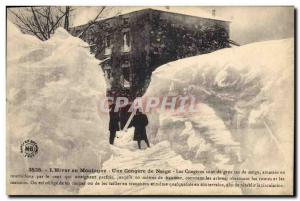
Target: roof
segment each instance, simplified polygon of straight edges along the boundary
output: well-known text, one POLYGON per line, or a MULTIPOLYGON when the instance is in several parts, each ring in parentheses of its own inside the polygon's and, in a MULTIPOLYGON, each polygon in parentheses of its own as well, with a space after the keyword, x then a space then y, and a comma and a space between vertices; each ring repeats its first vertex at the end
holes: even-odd
POLYGON ((158 11, 184 15, 202 18, 214 20, 230 22, 230 20, 227 20, 227 19, 215 16, 211 16, 213 15, 207 11, 201 10, 201 7, 168 7, 170 8, 162 7, 119 7, 123 9, 120 10, 116 13, 112 12, 107 15, 103 18, 100 18, 99 21, 111 18, 128 14, 135 12, 138 12, 148 10, 154 10, 158 11))
POLYGON ((148 9, 161 11, 163 12, 167 12, 171 13, 184 15, 196 17, 208 19, 222 21, 230 22, 230 20, 227 20, 227 19, 215 16, 212 16, 212 14, 206 11, 199 12, 201 11, 195 9, 198 7, 194 7, 194 9, 190 7, 170 7, 170 9, 169 9, 162 7, 157 7, 153 8, 150 8, 148 9))
MULTIPOLYGON (((196 7, 198 6, 190 7, 128 7, 122 6, 120 7, 107 7, 110 9, 104 13, 103 14, 104 17, 100 17, 97 21, 102 21, 116 17, 125 15, 130 14, 135 12, 139 12, 149 10, 154 10, 162 12, 166 12, 175 14, 179 14, 189 16, 207 19, 215 20, 219 21, 230 22, 230 20, 216 16, 212 16, 212 13, 207 10, 209 9, 203 9, 206 7, 196 7)), ((82 25, 78 25, 76 26, 80 26, 82 25)))

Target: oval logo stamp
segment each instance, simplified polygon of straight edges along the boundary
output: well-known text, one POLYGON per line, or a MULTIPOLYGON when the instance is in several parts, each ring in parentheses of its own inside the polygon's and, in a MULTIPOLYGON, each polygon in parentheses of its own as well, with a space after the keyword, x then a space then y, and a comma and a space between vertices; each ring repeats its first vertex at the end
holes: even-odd
POLYGON ((21 147, 21 153, 22 153, 24 157, 28 157, 31 158, 35 156, 38 152, 38 146, 36 142, 32 140, 27 140, 22 143, 20 149, 21 147))

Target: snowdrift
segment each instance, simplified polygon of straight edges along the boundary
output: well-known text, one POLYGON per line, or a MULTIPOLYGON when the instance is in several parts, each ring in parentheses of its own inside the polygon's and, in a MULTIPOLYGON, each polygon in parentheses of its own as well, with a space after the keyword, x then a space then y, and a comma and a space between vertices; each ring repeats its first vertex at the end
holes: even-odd
MULTIPOLYGON (((98 112, 99 101, 105 98, 106 87, 104 77, 96 59, 89 53, 88 44, 77 38, 71 36, 63 29, 59 28, 48 41, 42 42, 32 36, 22 34, 13 24, 8 23, 7 66, 7 128, 9 161, 8 168, 12 174, 17 173, 27 172, 29 167, 38 167, 46 169, 50 167, 71 168, 99 168, 109 151, 107 134, 108 114, 98 112), (38 145, 38 154, 32 158, 24 158, 20 151, 20 144, 28 139, 35 141, 38 145)), ((55 194, 60 194, 63 190, 74 193, 74 189, 57 188, 55 194)), ((49 187, 45 190, 39 184, 40 193, 49 193, 49 187)))
MULTIPOLYGON (((130 173, 121 174, 115 173, 111 173, 114 177, 108 181, 111 183, 132 183, 121 188, 117 185, 101 185, 93 186, 85 185, 78 193, 83 194, 97 195, 100 193, 108 195, 138 195, 149 194, 156 195, 169 193, 170 194, 188 195, 196 190, 200 194, 224 194, 223 190, 223 186, 214 187, 209 190, 205 187, 191 186, 192 180, 186 180, 175 182, 178 180, 166 179, 152 179, 158 176, 166 176, 156 173, 157 169, 164 170, 170 170, 171 173, 166 174, 169 178, 181 176, 175 170, 205 171, 206 167, 203 163, 194 163, 191 159, 186 160, 172 149, 172 140, 162 140, 162 141, 152 145, 150 148, 146 148, 146 145, 142 143, 142 150, 138 150, 137 143, 132 141, 134 129, 130 127, 126 134, 121 135, 115 139, 115 144, 111 147, 112 151, 111 157, 103 163, 103 168, 110 170, 114 169, 145 170, 152 170, 155 172, 144 174, 138 174, 142 179, 135 180, 130 173), (149 183, 160 183, 160 182, 172 184, 172 185, 166 187, 151 185, 141 185, 146 182, 149 183)), ((222 161, 222 168, 228 170, 233 168, 233 164, 226 164, 227 161, 222 161)), ((231 187, 229 193, 241 194, 241 188, 231 187)), ((101 177, 106 174, 96 173, 91 176, 101 177)), ((228 181, 219 181, 220 185, 224 185, 228 184, 228 181)), ((88 179, 87 179, 87 183, 93 181, 88 179)), ((197 144, 202 142, 196 141, 197 144)), ((221 161, 217 164, 221 165, 221 161)), ((206 174, 199 174, 202 176, 206 174)))
POLYGON ((169 94, 171 85, 173 86, 172 94, 179 95, 183 95, 189 93, 196 96, 198 100, 214 108, 225 123, 230 127, 240 127, 262 123, 261 118, 263 117, 273 121, 277 112, 274 104, 280 103, 280 98, 293 96, 292 90, 290 86, 293 86, 293 39, 285 39, 285 40, 262 42, 218 51, 209 54, 183 59, 163 65, 153 72, 152 76, 152 80, 145 96, 153 96, 161 94, 169 94), (250 117, 246 119, 243 117, 250 117))
MULTIPOLYGON (((292 168, 291 159, 285 156, 292 156, 290 152, 292 148, 290 142, 286 142, 280 139, 293 139, 285 135, 292 135, 293 122, 292 117, 293 101, 293 40, 287 40, 263 42, 235 48, 221 50, 210 54, 193 57, 172 62, 160 67, 153 73, 150 85, 144 96, 145 101, 147 97, 176 96, 194 95, 197 99, 196 113, 185 112, 177 113, 157 110, 148 114, 149 122, 147 132, 151 142, 151 148, 146 148, 145 143, 142 151, 138 150, 136 142, 132 142, 133 134, 133 129, 129 129, 126 134, 116 139, 110 159, 104 162, 103 168, 155 169, 160 168, 173 170, 183 168, 202 170, 208 169, 223 170, 256 170, 277 168, 284 169, 292 168), (273 165, 282 163, 270 161, 270 155, 278 155, 277 159, 285 162, 281 167, 273 165), (282 152, 283 148, 286 153, 282 152)), ((115 186, 98 186, 97 188, 86 186, 79 191, 83 194, 97 194, 104 191, 108 194, 139 194, 148 193, 159 194, 163 192, 161 187, 130 186, 119 188, 115 186)), ((218 188, 197 188, 200 194, 214 194, 225 193, 218 188)), ((237 194, 251 194, 252 188, 232 188, 230 192, 237 194)), ((179 188, 173 187, 167 190, 178 194, 187 194, 192 187, 179 188)), ((127 178, 119 178, 110 182, 121 182, 127 178)), ((149 178, 149 182, 154 182, 149 178)), ((266 190, 262 189, 266 195, 266 190)))
POLYGON ((293 89, 294 82, 293 77, 293 40, 289 39, 261 42, 233 48, 220 50, 209 54, 192 57, 168 63, 160 67, 153 72, 150 84, 144 97, 159 97, 165 95, 179 96, 192 95, 197 98, 197 113, 191 113, 187 112, 179 114, 158 111, 148 114, 150 121, 148 131, 152 144, 165 140, 169 142, 172 150, 179 154, 186 160, 190 160, 196 163, 201 163, 207 167, 224 168, 224 164, 233 164, 235 168, 256 169, 269 168, 285 168, 291 171, 292 167, 292 142, 285 140, 293 138, 293 102, 294 98, 293 89), (275 162, 270 160, 275 153, 278 157, 275 162), (279 161, 285 161, 284 166, 278 167, 279 161))

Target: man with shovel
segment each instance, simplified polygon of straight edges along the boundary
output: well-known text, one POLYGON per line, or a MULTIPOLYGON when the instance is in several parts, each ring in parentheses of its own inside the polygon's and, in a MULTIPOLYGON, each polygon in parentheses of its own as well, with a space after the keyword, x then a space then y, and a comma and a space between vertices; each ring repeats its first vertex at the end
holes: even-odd
POLYGON ((136 113, 132 120, 131 124, 134 128, 135 126, 134 136, 133 140, 138 142, 138 148, 141 149, 141 141, 144 140, 149 148, 150 148, 150 145, 147 136, 146 131, 146 127, 148 124, 148 119, 146 115, 142 113, 141 107, 136 110, 136 113))

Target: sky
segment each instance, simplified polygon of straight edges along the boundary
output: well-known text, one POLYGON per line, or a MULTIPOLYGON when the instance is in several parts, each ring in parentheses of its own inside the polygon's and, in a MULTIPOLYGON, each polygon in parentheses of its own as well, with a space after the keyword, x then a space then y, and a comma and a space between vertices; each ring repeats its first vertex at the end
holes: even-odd
MULTIPOLYGON (((211 16, 212 10, 215 9, 216 13, 216 18, 230 20, 230 38, 241 45, 256 42, 268 40, 273 40, 293 37, 294 33, 294 7, 230 7, 225 7, 160 7, 160 9, 164 9, 176 12, 178 11, 187 13, 188 14, 196 15, 206 17, 211 16)), ((101 7, 74 7, 76 8, 73 14, 72 25, 74 26, 84 24, 91 20, 93 20, 98 13, 101 7)), ((107 7, 100 17, 105 18, 120 14, 125 13, 144 8, 151 8, 149 7, 107 7)))
POLYGON ((253 42, 278 39, 287 38, 293 37, 294 33, 294 11, 293 7, 223 7, 219 9, 216 9, 218 14, 227 18, 231 20, 230 31, 230 37, 235 41, 241 44, 245 44, 253 42))

